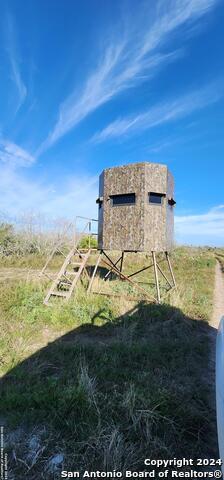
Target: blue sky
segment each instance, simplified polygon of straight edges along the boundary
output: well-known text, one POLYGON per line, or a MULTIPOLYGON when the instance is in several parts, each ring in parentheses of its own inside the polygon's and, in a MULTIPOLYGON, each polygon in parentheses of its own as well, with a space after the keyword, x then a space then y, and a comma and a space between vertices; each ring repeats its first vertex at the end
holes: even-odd
POLYGON ((224 29, 224 3, 220 0, 48 0, 2 0, 0 22, 0 185, 1 201, 0 212, 11 216, 27 212, 43 213, 49 217, 64 217, 73 218, 77 215, 97 216, 95 201, 98 191, 98 176, 103 168, 134 162, 148 161, 166 163, 174 175, 176 184, 176 240, 183 243, 224 245, 224 137, 223 132, 224 108, 224 63, 223 59, 224 29))

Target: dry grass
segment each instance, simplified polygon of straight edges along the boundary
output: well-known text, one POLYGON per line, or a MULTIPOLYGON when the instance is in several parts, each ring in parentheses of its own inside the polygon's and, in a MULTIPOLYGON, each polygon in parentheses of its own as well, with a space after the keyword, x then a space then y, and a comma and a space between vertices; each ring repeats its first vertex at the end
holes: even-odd
MULTIPOLYGON (((108 470, 143 469, 143 458, 163 458, 205 456, 217 456, 215 413, 211 407, 210 354, 210 328, 208 321, 212 307, 215 257, 212 250, 183 248, 175 251, 173 261, 178 284, 177 292, 167 297, 167 303, 157 306, 139 300, 134 303, 92 295, 87 300, 84 289, 80 288, 77 296, 66 305, 47 308, 43 306, 42 301, 45 285, 37 282, 11 281, 7 286, 3 284, 0 292, 1 314, 2 384, 1 407, 4 418, 10 464, 9 478, 33 480, 39 478, 60 478, 61 469, 81 470, 86 468, 108 470)), ((126 288, 125 283, 114 280, 111 287, 123 293, 126 288)), ((134 265, 127 256, 125 268, 130 269, 142 264, 140 260, 134 265)), ((143 280, 148 281, 148 275, 143 280)))

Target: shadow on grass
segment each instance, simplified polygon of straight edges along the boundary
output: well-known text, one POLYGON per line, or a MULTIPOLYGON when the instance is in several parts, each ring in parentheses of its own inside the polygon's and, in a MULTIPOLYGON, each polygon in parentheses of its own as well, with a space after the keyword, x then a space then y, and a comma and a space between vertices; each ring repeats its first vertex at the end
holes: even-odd
POLYGON ((59 478, 61 470, 109 470, 144 469, 144 458, 193 458, 201 457, 214 458, 218 456, 216 440, 216 423, 214 403, 214 383, 211 351, 213 347, 214 330, 205 322, 186 317, 179 309, 166 305, 151 305, 140 302, 127 313, 112 322, 103 308, 92 318, 90 323, 77 328, 44 347, 10 371, 1 381, 1 414, 4 418, 6 447, 9 454, 9 477, 18 479, 59 478), (101 327, 95 324, 100 319, 105 322, 101 327))

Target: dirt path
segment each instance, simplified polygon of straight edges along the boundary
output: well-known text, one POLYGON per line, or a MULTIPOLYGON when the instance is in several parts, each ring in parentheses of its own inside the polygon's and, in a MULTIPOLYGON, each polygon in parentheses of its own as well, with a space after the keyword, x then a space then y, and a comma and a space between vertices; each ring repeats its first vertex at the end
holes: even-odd
MULTIPOLYGON (((221 269, 220 263, 217 260, 216 264, 215 273, 214 298, 213 296, 213 313, 210 322, 209 321, 211 328, 209 333, 210 343, 210 356, 208 368, 208 374, 206 380, 207 380, 211 395, 211 409, 214 413, 214 417, 216 418, 216 387, 215 389, 216 381, 215 377, 216 365, 216 342, 217 332, 219 325, 220 320, 224 313, 224 276, 221 269)), ((211 445, 217 445, 217 459, 218 457, 218 439, 217 435, 216 428, 214 428, 214 435, 211 439, 211 445)), ((210 467, 210 471, 214 471, 214 467, 210 467)))
POLYGON ((40 274, 41 270, 40 269, 36 269, 21 267, 3 267, 1 268, 0 269, 0 281, 12 280, 14 279, 21 280, 27 280, 27 281, 35 279, 40 279, 40 274))
POLYGON ((216 342, 217 332, 221 318, 224 314, 224 276, 221 269, 220 263, 217 260, 215 270, 215 280, 213 300, 213 312, 209 324, 211 328, 209 334, 211 341, 211 353, 210 364, 212 371, 211 376, 212 378, 211 383, 215 385, 215 373, 216 351, 216 342))
POLYGON ((224 277, 222 273, 221 267, 218 260, 216 264, 215 277, 214 299, 213 306, 214 304, 212 318, 210 324, 212 327, 218 329, 219 323, 221 318, 224 314, 224 277))
POLYGON ((24 279, 28 280, 30 278, 37 278, 39 273, 39 271, 20 267, 18 268, 11 267, 7 268, 8 267, 4 268, 0 268, 0 280, 5 281, 5 280, 18 279, 24 279))

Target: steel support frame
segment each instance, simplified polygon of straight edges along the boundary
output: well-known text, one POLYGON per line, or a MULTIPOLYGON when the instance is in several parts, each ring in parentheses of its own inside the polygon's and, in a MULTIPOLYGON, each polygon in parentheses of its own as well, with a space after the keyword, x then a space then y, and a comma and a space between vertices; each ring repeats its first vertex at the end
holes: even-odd
MULTIPOLYGON (((123 265, 124 255, 125 252, 123 250, 121 255, 115 263, 115 264, 112 265, 117 266, 119 263, 120 261, 119 271, 122 272, 123 265)), ((111 268, 106 274, 104 277, 105 282, 109 277, 110 277, 113 272, 113 271, 111 268)))
MULTIPOLYGON (((113 261, 107 253, 103 250, 101 250, 96 262, 92 276, 90 280, 87 292, 88 294, 92 290, 93 282, 97 272, 97 270, 101 262, 108 267, 108 271, 104 277, 104 280, 107 280, 109 276, 114 272, 120 279, 125 280, 132 284, 134 288, 144 294, 144 297, 146 297, 152 301, 157 303, 161 303, 161 295, 159 279, 159 272, 167 283, 169 287, 167 292, 176 287, 175 279, 168 251, 163 253, 165 253, 165 258, 157 260, 155 251, 151 251, 152 259, 152 263, 149 265, 129 275, 125 275, 122 271, 125 251, 122 251, 121 254, 116 262, 113 261), (131 277, 153 267, 154 271, 156 291, 156 298, 151 296, 149 293, 136 282, 131 279, 131 277), (171 282, 167 276, 163 271, 160 265, 163 261, 167 261, 169 271, 171 278, 171 282), (118 266, 119 262, 121 264, 118 266)), ((100 294, 103 292, 94 292, 100 294)))

